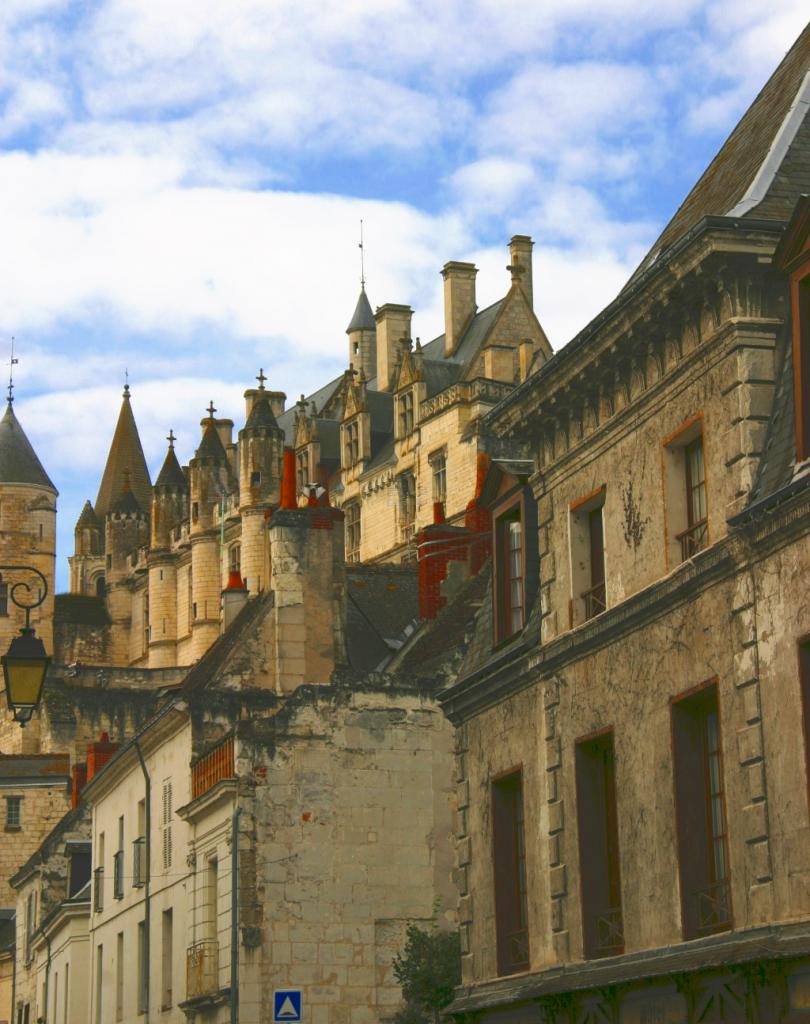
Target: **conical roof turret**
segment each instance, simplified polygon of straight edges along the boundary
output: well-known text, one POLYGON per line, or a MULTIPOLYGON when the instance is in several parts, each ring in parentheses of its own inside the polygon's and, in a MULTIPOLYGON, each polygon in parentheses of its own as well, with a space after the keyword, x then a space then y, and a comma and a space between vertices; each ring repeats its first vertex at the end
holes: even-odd
POLYGON ((195 454, 195 458, 211 458, 219 461, 228 462, 227 454, 220 438, 219 433, 216 428, 216 421, 211 418, 208 422, 203 434, 200 444, 195 454))
POLYGON ((347 335, 357 331, 376 331, 376 323, 373 312, 364 287, 361 287, 361 291, 351 320, 346 330, 347 335))
POLYGON ((88 528, 101 529, 101 523, 89 499, 85 503, 75 525, 76 530, 88 528))
POLYGON ((56 494, 56 489, 44 469, 14 413, 12 403, 9 401, 5 414, 0 422, 0 484, 7 483, 25 484, 47 488, 56 494))
POLYGON ((96 514, 102 519, 124 490, 125 475, 129 473, 129 487, 135 498, 140 509, 147 509, 151 507, 152 488, 149 473, 131 406, 128 383, 124 389, 122 404, 95 505, 96 514))
POLYGON ((144 510, 131 488, 131 481, 129 471, 124 469, 124 481, 121 493, 109 508, 108 514, 131 514, 135 513, 144 514, 144 510))
POLYGON ((249 430, 257 428, 273 428, 278 429, 278 424, 270 404, 267 394, 264 389, 260 389, 259 394, 255 401, 245 424, 244 430, 249 430))
POLYGON ((154 487, 188 491, 188 486, 186 478, 176 456, 173 444, 171 442, 154 487))

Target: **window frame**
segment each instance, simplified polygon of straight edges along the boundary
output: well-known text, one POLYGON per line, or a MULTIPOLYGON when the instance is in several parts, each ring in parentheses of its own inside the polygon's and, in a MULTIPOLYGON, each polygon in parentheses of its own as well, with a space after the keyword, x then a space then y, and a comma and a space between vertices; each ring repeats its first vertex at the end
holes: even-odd
POLYGON ((516 482, 492 508, 493 574, 493 646, 497 648, 510 643, 520 636, 525 628, 530 616, 538 582, 537 509, 529 486, 516 482), (507 625, 510 609, 510 601, 505 591, 513 578, 504 574, 505 558, 503 523, 515 515, 519 517, 522 527, 521 568, 522 572, 523 620, 519 629, 511 631, 507 625))
POLYGON ((526 855, 526 827, 524 771, 522 763, 490 777, 490 819, 492 823, 492 856, 494 912, 496 936, 497 977, 505 977, 528 971, 531 965, 531 944, 529 928, 528 871, 528 859, 526 855), (517 798, 514 802, 517 811, 509 822, 512 828, 511 844, 507 835, 499 832, 499 821, 505 821, 511 810, 507 805, 508 794, 516 781, 517 798), (525 961, 508 955, 507 940, 514 939, 519 944, 521 933, 525 933, 525 961), (513 873, 509 876, 505 860, 515 860, 513 873), (509 925, 522 923, 523 927, 509 929, 509 925))
POLYGON ((345 463, 344 468, 351 468, 358 464, 360 460, 360 427, 359 418, 355 417, 343 425, 344 437, 344 446, 343 444, 345 463))
POLYGON ((397 395, 397 414, 398 438, 402 439, 407 437, 412 434, 416 426, 415 413, 415 400, 414 389, 411 387, 397 395))
POLYGON ((661 442, 661 467, 664 508, 664 527, 665 567, 667 571, 685 562, 707 548, 711 542, 710 520, 711 508, 708 466, 706 456, 706 432, 703 412, 699 412, 683 423, 661 442), (704 493, 705 515, 702 520, 694 521, 691 503, 689 453, 699 440, 701 445, 703 477, 701 483, 704 493), (699 531, 700 535, 696 546, 691 537, 699 531))
POLYGON ((447 501, 447 447, 445 446, 429 454, 428 461, 431 471, 431 490, 433 502, 441 502, 444 507, 447 501), (436 481, 442 481, 439 486, 436 481))
POLYGON ((23 795, 9 795, 4 797, 6 802, 5 823, 5 831, 10 832, 22 831, 22 807, 23 795), (15 813, 11 812, 14 807, 15 813))
POLYGON ((345 553, 345 562, 360 562, 360 548, 362 540, 361 515, 362 504, 358 499, 347 503, 343 506, 344 518, 344 532, 346 548, 345 553))
POLYGON ((729 819, 718 677, 714 677, 670 699, 670 719, 673 766, 672 777, 676 827, 676 849, 680 894, 682 938, 686 941, 732 930, 734 921, 729 835, 729 819), (716 752, 720 785, 722 832, 715 833, 712 823, 712 800, 715 795, 712 791, 707 748, 708 717, 712 713, 716 716, 717 732, 716 752), (701 898, 708 907, 715 902, 726 916, 713 924, 700 922, 701 898), (726 871, 724 877, 718 877, 714 846, 719 840, 722 845, 726 871), (701 760, 699 765, 687 761, 683 754, 691 743, 693 750, 699 745, 701 760), (702 807, 694 808, 694 797, 698 778, 702 789, 702 807))
POLYGON ((605 545, 604 512, 608 488, 603 484, 569 505, 568 528, 569 533, 570 583, 569 626, 573 628, 592 619, 607 610, 607 563, 605 545), (597 512, 599 516, 599 558, 595 558, 595 539, 593 526, 597 512), (578 566, 586 567, 584 571, 578 570, 578 566), (582 589, 583 582, 588 585, 582 589))

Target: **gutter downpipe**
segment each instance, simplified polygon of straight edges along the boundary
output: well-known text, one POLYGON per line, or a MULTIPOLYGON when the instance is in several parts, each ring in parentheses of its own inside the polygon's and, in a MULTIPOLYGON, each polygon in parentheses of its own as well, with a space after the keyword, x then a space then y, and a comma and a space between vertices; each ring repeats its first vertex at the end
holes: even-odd
POLYGON ((145 782, 145 858, 146 866, 144 890, 144 950, 143 954, 144 968, 144 977, 138 979, 138 984, 143 984, 144 1002, 144 1024, 149 1024, 150 990, 150 892, 151 866, 151 780, 145 762, 139 741, 136 736, 133 741, 145 782))
POLYGON ((237 806, 232 816, 231 833, 231 883, 232 887, 231 898, 231 940, 230 989, 230 1024, 238 1024, 239 1015, 238 998, 238 961, 239 947, 238 892, 238 824, 243 808, 237 806))
POLYGON ((50 996, 49 987, 49 979, 51 964, 51 940, 49 936, 46 938, 47 946, 47 955, 44 985, 44 995, 43 1020, 48 1021, 48 1005, 50 996))

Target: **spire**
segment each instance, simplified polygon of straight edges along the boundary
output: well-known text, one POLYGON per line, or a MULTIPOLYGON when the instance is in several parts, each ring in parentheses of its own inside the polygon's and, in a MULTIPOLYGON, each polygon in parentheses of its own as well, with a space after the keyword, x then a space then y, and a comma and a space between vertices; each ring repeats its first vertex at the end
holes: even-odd
POLYGON ((130 487, 140 508, 150 508, 152 488, 149 473, 131 407, 128 378, 124 387, 122 404, 95 505, 96 514, 102 519, 124 489, 125 469, 130 473, 130 487))
POLYGON ((13 379, 13 369, 14 365, 18 364, 19 360, 14 354, 14 345, 15 339, 12 335, 11 342, 11 346, 9 366, 9 378, 7 396, 7 401, 10 406, 13 402, 13 392, 14 388, 13 379))
POLYGON ((357 331, 365 331, 376 332, 376 323, 372 309, 364 288, 362 287, 352 318, 349 325, 346 330, 347 335, 357 331))
POLYGON ((0 423, 0 483, 13 483, 28 484, 48 488, 56 494, 56 489, 46 473, 14 413, 10 400, 5 413, 0 423))
POLYGON ((89 499, 87 499, 84 505, 76 523, 75 530, 80 530, 84 528, 91 528, 100 529, 101 525, 89 499))

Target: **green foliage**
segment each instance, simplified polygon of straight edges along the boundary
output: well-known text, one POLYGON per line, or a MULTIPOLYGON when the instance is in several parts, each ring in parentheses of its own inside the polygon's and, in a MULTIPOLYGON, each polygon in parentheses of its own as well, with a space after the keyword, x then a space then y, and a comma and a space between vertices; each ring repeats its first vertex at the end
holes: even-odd
POLYGON ((424 929, 413 923, 408 925, 404 950, 394 958, 393 968, 396 979, 401 985, 406 1005, 394 1018, 396 1024, 423 1024, 427 1021, 438 1022, 441 1018, 441 1011, 452 1002, 454 989, 461 981, 460 941, 458 933, 438 930, 435 918, 429 929, 424 929))

